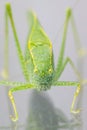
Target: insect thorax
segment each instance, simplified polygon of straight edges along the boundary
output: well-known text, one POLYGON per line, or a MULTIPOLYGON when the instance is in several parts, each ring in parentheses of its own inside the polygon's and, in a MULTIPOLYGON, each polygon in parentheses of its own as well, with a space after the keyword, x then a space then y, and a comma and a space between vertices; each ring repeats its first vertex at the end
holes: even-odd
POLYGON ((52 84, 53 74, 53 69, 54 71, 53 64, 53 58, 52 49, 52 45, 48 37, 44 31, 36 16, 34 15, 36 14, 31 14, 33 23, 32 26, 32 28, 30 34, 28 43, 28 47, 30 62, 28 67, 30 76, 31 82, 35 84, 36 88, 40 90, 45 90, 49 88, 50 88, 51 84, 52 84))
POLYGON ((29 64, 31 64, 29 68, 28 66, 29 72, 30 74, 31 72, 31 77, 30 75, 31 81, 34 85, 35 83, 35 88, 37 88, 39 90, 46 90, 50 88, 52 83, 53 75, 54 65, 53 67, 53 62, 52 47, 51 49, 48 45, 44 44, 42 47, 41 43, 39 46, 33 46, 33 47, 30 51, 30 60, 29 64))

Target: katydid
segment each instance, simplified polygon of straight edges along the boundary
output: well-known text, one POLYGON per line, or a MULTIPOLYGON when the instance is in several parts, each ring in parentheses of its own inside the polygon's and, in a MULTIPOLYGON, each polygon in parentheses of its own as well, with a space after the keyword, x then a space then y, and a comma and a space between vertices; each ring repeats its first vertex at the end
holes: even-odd
POLYGON ((59 55, 56 68, 54 65, 53 55, 52 44, 47 35, 44 31, 41 25, 34 12, 30 12, 30 14, 32 21, 32 25, 28 40, 25 51, 25 56, 24 56, 20 46, 20 42, 19 42, 15 26, 12 14, 10 3, 6 3, 6 9, 5 13, 6 21, 6 28, 7 32, 6 35, 7 39, 6 44, 8 47, 8 21, 9 19, 12 27, 12 28, 15 41, 15 45, 17 50, 17 53, 20 63, 23 74, 26 81, 27 82, 16 82, 8 81, 4 80, 0 81, 0 85, 11 86, 13 87, 9 90, 8 95, 13 107, 14 113, 14 115, 11 115, 12 122, 13 121, 17 121, 18 119, 18 113, 16 107, 15 101, 12 93, 21 90, 30 89, 35 89, 41 91, 45 91, 49 89, 53 86, 75 86, 77 87, 72 103, 71 108, 71 112, 75 114, 80 112, 80 109, 75 110, 75 102, 78 95, 80 91, 80 84, 81 78, 79 73, 71 59, 68 57, 64 58, 65 47, 67 31, 68 27, 69 20, 74 17, 72 15, 72 10, 69 8, 67 9, 66 16, 64 24, 64 28, 62 41, 59 55), (66 66, 69 63, 77 76, 78 80, 79 81, 59 81, 59 79, 66 66))

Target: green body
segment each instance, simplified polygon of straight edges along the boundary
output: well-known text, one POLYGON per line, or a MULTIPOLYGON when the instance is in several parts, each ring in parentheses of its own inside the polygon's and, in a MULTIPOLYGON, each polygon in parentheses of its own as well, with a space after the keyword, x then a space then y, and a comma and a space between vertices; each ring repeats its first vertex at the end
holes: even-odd
POLYGON ((25 56, 27 68, 29 75, 30 79, 30 83, 35 85, 38 90, 46 90, 50 88, 52 83, 54 68, 53 58, 52 45, 50 41, 45 33, 42 28, 40 24, 35 15, 31 13, 32 17, 33 21, 32 19, 33 25, 30 32, 29 40, 27 46, 26 51, 27 59, 25 56))

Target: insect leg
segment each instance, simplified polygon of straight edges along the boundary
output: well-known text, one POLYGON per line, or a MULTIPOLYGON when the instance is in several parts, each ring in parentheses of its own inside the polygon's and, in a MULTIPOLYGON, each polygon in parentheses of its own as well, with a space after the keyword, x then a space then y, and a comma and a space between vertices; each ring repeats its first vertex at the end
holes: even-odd
POLYGON ((31 85, 27 84, 29 85, 20 86, 16 87, 10 89, 8 95, 10 100, 13 107, 14 112, 14 116, 11 115, 10 118, 11 116, 12 121, 17 121, 18 119, 18 115, 15 102, 14 98, 12 93, 20 90, 23 90, 31 88, 31 85))
POLYGON ((3 80, 1 80, 0 83, 0 85, 7 86, 13 86, 14 87, 19 86, 23 86, 28 85, 32 87, 34 86, 28 82, 14 82, 3 80))
POLYGON ((55 82, 58 78, 58 73, 62 66, 64 57, 65 46, 67 33, 68 26, 69 22, 72 12, 70 8, 67 10, 66 16, 65 23, 64 21, 64 26, 63 35, 61 48, 59 54, 58 61, 57 62, 57 66, 55 70, 55 78, 54 76, 55 82))
POLYGON ((79 82, 69 81, 58 81, 56 82, 52 85, 57 86, 77 86, 77 88, 74 94, 74 97, 72 103, 71 108, 70 112, 71 110, 71 113, 75 114, 80 112, 80 109, 75 110, 75 104, 77 97, 80 92, 81 87, 79 82))
MULTIPOLYGON (((55 70, 55 75, 54 80, 56 81, 58 78, 60 74, 59 74, 61 69, 63 65, 64 54, 65 48, 65 44, 67 31, 69 19, 71 20, 72 30, 74 31, 72 31, 74 36, 76 49, 78 53, 78 56, 82 56, 81 57, 85 55, 86 55, 86 50, 84 49, 82 49, 81 45, 77 31, 74 20, 73 16, 72 11, 71 9, 68 9, 66 16, 66 21, 65 19, 64 27, 63 38, 61 47, 58 60, 56 69, 55 70)), ((70 64, 72 64, 71 59, 70 62, 69 60, 70 64)), ((74 66, 73 68, 75 68, 74 66)))
POLYGON ((69 63, 76 75, 79 81, 83 80, 82 79, 82 78, 79 72, 72 61, 69 57, 67 57, 64 62, 60 70, 59 70, 57 78, 59 79, 67 64, 69 63))
POLYGON ((8 93, 8 95, 12 104, 14 112, 14 116, 11 116, 12 121, 17 121, 18 119, 18 113, 17 113, 15 101, 12 93, 15 92, 19 90, 26 90, 24 89, 34 88, 34 86, 33 85, 28 83, 14 82, 4 81, 0 81, 0 85, 10 86, 14 86, 14 88, 11 88, 8 93))
MULTIPOLYGON (((60 82, 57 82, 56 85, 61 86, 77 86, 76 92, 75 92, 73 100, 71 107, 71 112, 73 113, 77 113, 81 110, 74 110, 75 103, 78 95, 80 93, 81 85, 80 84, 82 83, 82 79, 79 73, 71 59, 67 57, 63 65, 62 66, 62 67, 59 71, 58 75, 58 79, 59 79, 67 64, 68 62, 70 64, 76 75, 79 81, 80 82, 62 82, 64 81, 60 82)), ((56 81, 52 84, 54 85, 56 81)))
MULTIPOLYGON (((5 17, 6 17, 6 27, 8 29, 7 25, 8 26, 8 16, 10 18, 11 26, 12 26, 13 34, 14 34, 15 42, 16 44, 17 53, 20 61, 20 64, 21 64, 22 70, 26 80, 29 80, 29 75, 27 71, 26 64, 25 64, 25 61, 23 56, 22 51, 20 46, 20 44, 18 39, 17 32, 16 32, 16 29, 14 24, 13 16, 12 16, 11 6, 10 6, 10 3, 8 3, 6 4, 6 12, 5 12, 5 17)), ((8 37, 8 36, 7 36, 8 37)), ((8 39, 8 38, 7 39, 8 39)), ((8 42, 7 43, 8 43, 8 42)))

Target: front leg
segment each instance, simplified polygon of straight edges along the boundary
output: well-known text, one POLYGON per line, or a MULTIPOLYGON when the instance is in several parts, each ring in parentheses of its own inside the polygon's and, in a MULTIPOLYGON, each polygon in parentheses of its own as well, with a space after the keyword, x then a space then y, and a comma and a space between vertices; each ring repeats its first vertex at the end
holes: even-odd
POLYGON ((15 86, 9 90, 8 95, 12 105, 14 112, 14 116, 11 115, 10 118, 11 116, 12 121, 17 121, 18 119, 18 115, 15 102, 14 98, 13 93, 14 92, 21 90, 29 89, 30 88, 34 88, 34 85, 31 84, 27 82, 26 83, 18 82, 14 82, 4 81, 0 81, 0 85, 11 86, 15 86))
POLYGON ((82 84, 82 77, 80 75, 80 73, 79 73, 71 59, 67 57, 64 62, 61 68, 58 72, 57 76, 55 75, 53 83, 53 85, 62 86, 77 86, 77 87, 73 100, 71 107, 71 112, 73 113, 77 113, 81 111, 79 110, 75 110, 74 108, 77 97, 80 92, 81 86, 80 81, 82 84), (61 81, 56 81, 59 79, 63 72, 65 68, 68 63, 69 63, 75 73, 75 74, 77 77, 79 81, 80 82, 73 82, 75 81, 71 82, 69 81, 70 82, 66 81, 68 82, 63 81, 59 82, 61 81))
POLYGON ((80 109, 75 110, 75 103, 78 95, 79 95, 81 87, 79 82, 69 81, 58 81, 52 84, 55 86, 76 86, 77 88, 75 92, 74 97, 72 102, 71 109, 70 108, 71 113, 75 114, 80 112, 80 109))
POLYGON ((14 122, 18 120, 18 113, 16 108, 16 104, 14 99, 13 92, 15 92, 21 90, 29 89, 31 87, 28 85, 26 86, 25 84, 24 86, 20 86, 12 88, 9 90, 8 95, 12 105, 14 112, 14 116, 12 115, 10 116, 12 120, 13 122, 14 120, 14 122))

